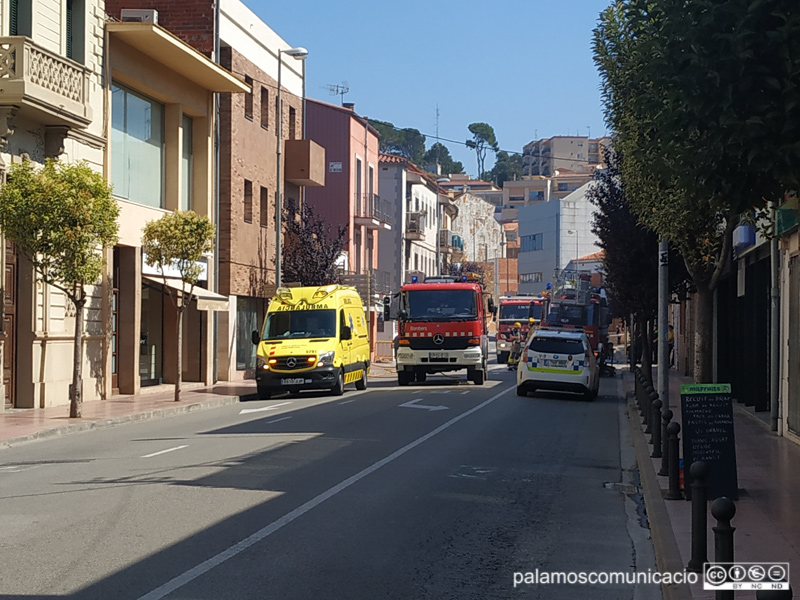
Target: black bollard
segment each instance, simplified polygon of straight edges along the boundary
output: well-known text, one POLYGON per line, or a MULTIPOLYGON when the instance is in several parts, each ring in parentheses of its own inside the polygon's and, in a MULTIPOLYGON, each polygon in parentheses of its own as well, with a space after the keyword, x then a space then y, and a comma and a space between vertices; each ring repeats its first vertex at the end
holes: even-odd
POLYGON ((653 449, 651 453, 651 458, 662 458, 661 435, 661 409, 663 404, 660 399, 656 398, 652 404, 651 420, 652 424, 651 428, 652 432, 652 436, 650 442, 653 446, 653 449))
MULTIPOLYGON (((733 536, 735 528, 730 525, 731 520, 735 514, 736 510, 734 502, 725 497, 719 497, 712 503, 711 510, 712 515, 717 521, 717 525, 712 528, 714 532, 715 558, 715 563, 730 563, 734 562, 734 541, 733 536)), ((734 600, 734 590, 719 590, 715 592, 715 600, 734 600)))
POLYGON ((792 600, 793 596, 793 592, 790 585, 787 589, 781 590, 758 590, 756 593, 756 600, 792 600))
POLYGON ((658 397, 658 393, 654 391, 649 396, 646 404, 645 419, 645 434, 652 434, 652 425, 653 403, 658 397))
POLYGON ((655 391, 652 384, 648 383, 645 389, 645 394, 643 395, 643 399, 641 408, 640 412, 642 417, 642 424, 647 424, 647 405, 650 397, 655 391))
POLYGON ((669 437, 667 431, 668 426, 672 420, 673 414, 672 410, 668 409, 662 412, 662 458, 661 467, 658 473, 659 476, 667 476, 669 473, 669 450, 668 441, 669 437))
POLYGON ((687 571, 698 573, 703 572, 703 564, 707 562, 707 495, 706 480, 708 473, 708 466, 702 461, 694 461, 690 467, 692 495, 691 548, 691 557, 687 566, 687 571))
POLYGON ((676 422, 671 422, 667 428, 668 437, 669 459, 668 469, 669 473, 669 488, 664 499, 673 500, 683 499, 683 495, 680 489, 679 456, 679 440, 678 435, 680 431, 680 425, 676 422))

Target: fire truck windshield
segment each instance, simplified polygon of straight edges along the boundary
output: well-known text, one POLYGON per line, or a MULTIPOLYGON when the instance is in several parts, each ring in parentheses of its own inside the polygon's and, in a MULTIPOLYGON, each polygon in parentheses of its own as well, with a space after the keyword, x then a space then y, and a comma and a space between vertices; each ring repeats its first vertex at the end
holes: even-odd
MULTIPOLYGON (((520 304, 513 304, 501 303, 499 313, 499 320, 513 320, 523 322, 528 322, 530 303, 520 304)), ((537 319, 540 318, 541 308, 539 304, 538 307, 539 316, 530 315, 537 319)))
POLYGON ((565 325, 582 326, 591 325, 591 319, 589 314, 588 316, 586 307, 582 306, 566 304, 558 304, 553 306, 550 312, 548 320, 556 325, 565 325))
POLYGON ((403 304, 407 314, 406 320, 430 320, 475 319, 477 315, 477 309, 476 292, 467 289, 461 290, 445 289, 437 290, 432 289, 428 290, 415 290, 404 292, 403 297, 403 304))

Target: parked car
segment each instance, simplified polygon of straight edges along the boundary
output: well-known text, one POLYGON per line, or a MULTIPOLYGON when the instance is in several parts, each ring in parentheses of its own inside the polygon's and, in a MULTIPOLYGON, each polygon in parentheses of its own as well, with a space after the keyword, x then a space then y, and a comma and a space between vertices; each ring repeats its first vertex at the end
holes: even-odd
POLYGON ((582 394, 586 400, 593 400, 597 395, 599 388, 599 367, 586 334, 581 332, 541 329, 530 336, 522 350, 521 361, 517 370, 517 396, 524 396, 536 390, 551 390, 572 392, 582 394))

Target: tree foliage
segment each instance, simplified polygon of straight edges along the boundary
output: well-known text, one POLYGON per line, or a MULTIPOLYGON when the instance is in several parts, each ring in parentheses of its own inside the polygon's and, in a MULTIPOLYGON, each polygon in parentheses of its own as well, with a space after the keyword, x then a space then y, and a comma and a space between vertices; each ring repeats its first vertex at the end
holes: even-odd
POLYGON ((481 122, 469 124, 468 128, 473 137, 466 140, 466 146, 475 150, 477 161, 477 177, 483 176, 485 169, 485 157, 488 150, 491 150, 496 153, 500 150, 493 128, 489 124, 481 122))
POLYGON ((441 166, 441 174, 444 176, 452 174, 460 174, 464 173, 464 168, 462 162, 453 160, 448 148, 439 142, 435 142, 430 148, 423 157, 423 166, 438 164, 441 166))
POLYGON ((604 10, 594 34, 594 57, 600 71, 606 119, 615 132, 615 143, 625 158, 621 171, 629 203, 641 222, 678 247, 697 290, 694 379, 710 382, 713 293, 730 252, 730 235, 740 213, 764 205, 765 199, 776 198, 788 187, 796 187, 800 164, 800 121, 795 113, 800 99, 797 57, 800 53, 800 11, 786 0, 623 0, 604 10))
POLYGON ((200 261, 204 254, 212 252, 214 247, 215 227, 207 217, 199 215, 193 211, 177 211, 163 215, 160 219, 147 222, 143 228, 142 243, 142 251, 147 265, 158 269, 165 283, 164 287, 177 311, 177 370, 175 386, 175 402, 180 400, 182 372, 182 334, 183 314, 193 296, 195 287, 199 281, 202 271, 200 261), (171 269, 177 270, 182 281, 181 290, 176 290, 166 284, 167 278, 166 272, 171 269))
POLYGON ((311 206, 305 202, 300 210, 296 208, 284 212, 284 242, 282 266, 283 270, 283 280, 289 282, 298 282, 304 286, 319 286, 340 282, 339 270, 337 263, 345 247, 347 236, 347 228, 343 226, 333 233, 331 226, 315 214, 311 206))
POLYGON ((523 166, 522 155, 517 153, 510 154, 505 151, 499 151, 496 155, 496 159, 495 164, 491 170, 483 176, 484 180, 491 181, 495 183, 498 187, 502 187, 505 181, 520 179, 523 173, 523 166))
POLYGON ((7 183, 0 190, 0 226, 6 238, 14 243, 19 253, 30 262, 43 281, 63 291, 76 308, 73 383, 70 399, 70 417, 81 417, 83 308, 86 302, 86 286, 97 283, 103 271, 105 250, 117 241, 119 207, 111 194, 111 188, 104 178, 85 163, 63 163, 48 159, 43 167, 39 168, 29 161, 14 165, 9 170, 7 183))
POLYGON ((397 155, 401 156, 416 164, 421 164, 425 153, 425 144, 426 138, 417 129, 409 128, 397 128, 392 123, 376 120, 370 120, 370 124, 378 130, 380 134, 379 143, 380 152, 397 155))

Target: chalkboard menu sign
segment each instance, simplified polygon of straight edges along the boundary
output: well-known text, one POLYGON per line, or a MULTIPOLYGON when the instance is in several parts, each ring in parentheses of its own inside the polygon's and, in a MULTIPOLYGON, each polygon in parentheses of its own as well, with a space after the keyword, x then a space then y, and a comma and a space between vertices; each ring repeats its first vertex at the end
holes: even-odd
POLYGON ((730 384, 691 384, 681 386, 681 407, 685 493, 687 500, 691 498, 691 483, 690 466, 695 461, 702 460, 708 467, 707 485, 708 499, 713 499, 724 496, 734 500, 738 500, 738 487, 731 388, 730 384))

